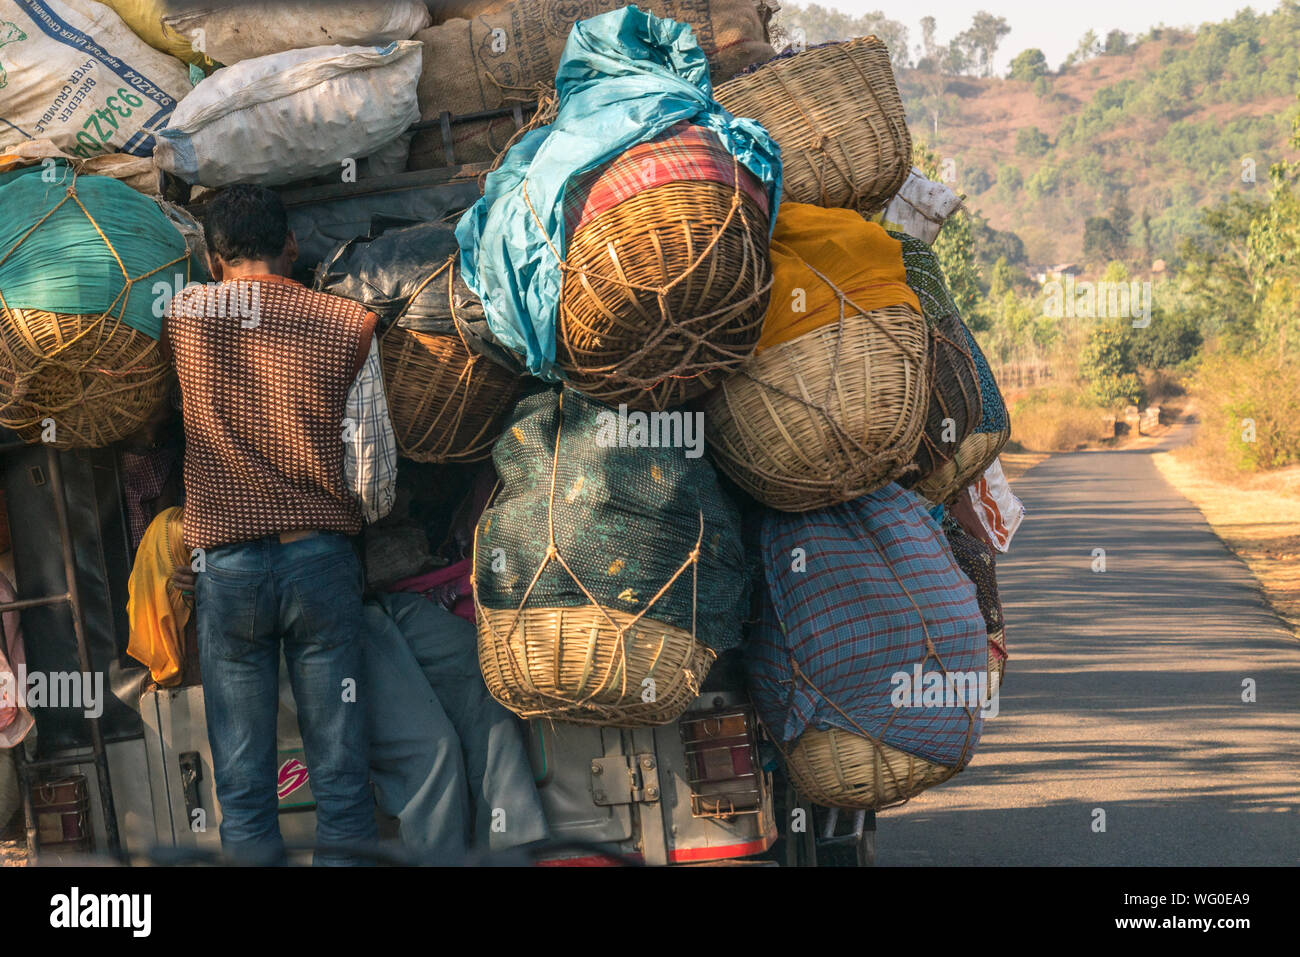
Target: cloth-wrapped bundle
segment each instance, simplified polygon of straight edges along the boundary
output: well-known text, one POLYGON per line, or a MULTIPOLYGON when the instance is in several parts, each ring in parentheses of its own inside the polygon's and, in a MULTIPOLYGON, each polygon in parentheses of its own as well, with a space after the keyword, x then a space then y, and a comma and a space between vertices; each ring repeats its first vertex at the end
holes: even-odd
POLYGON ((923 311, 932 326, 941 327, 955 317, 961 325, 978 376, 980 407, 979 424, 958 446, 949 459, 916 484, 916 490, 935 503, 949 503, 994 462, 1011 435, 1007 409, 988 362, 970 330, 960 319, 960 313, 950 295, 940 264, 932 249, 921 240, 899 233, 891 233, 901 244, 908 283, 918 296, 923 311))
POLYGON ((996 577, 996 554, 993 547, 965 531, 950 514, 945 516, 943 529, 956 562, 975 587, 978 602, 988 636, 989 695, 995 695, 1000 686, 1008 654, 1006 643, 1005 625, 996 577))
POLYGON ((158 203, 113 177, 78 174, 73 166, 58 160, 50 166, 32 166, 0 174, 0 425, 16 430, 26 442, 44 441, 62 447, 104 447, 135 432, 148 422, 166 398, 167 369, 158 347, 163 304, 203 269, 192 258, 184 236, 158 203))
MULTIPOLYGON (((690 380, 737 366, 752 350, 764 306, 768 277, 766 241, 780 192, 780 150, 758 123, 732 117, 713 99, 707 61, 686 25, 656 18, 631 6, 577 23, 569 37, 556 78, 558 105, 554 122, 524 135, 486 180, 484 195, 456 226, 467 284, 482 298, 489 325, 503 345, 524 355, 530 373, 557 382, 575 373, 575 387, 599 390, 603 399, 659 409, 682 401, 701 387, 690 380), (585 178, 665 134, 687 148, 686 167, 708 170, 704 178, 671 180, 640 190, 569 233, 569 190, 577 184, 578 206, 623 193, 609 176, 592 183, 585 178), (566 353, 557 356, 557 324, 566 323, 566 353), (766 199, 766 213, 751 197, 755 190, 751 176, 766 199)), ((632 168, 634 187, 648 170, 654 181, 656 167, 632 168)), ((668 154, 650 145, 657 164, 668 154)))
POLYGON ((919 497, 893 483, 857 500, 818 511, 795 514, 768 512, 762 521, 761 546, 766 585, 760 621, 746 648, 751 693, 760 717, 785 754, 795 786, 814 801, 833 806, 877 808, 901 801, 957 772, 969 762, 981 734, 987 675, 986 631, 973 586, 956 564, 941 532, 919 497))
POLYGON ((498 345, 484 321, 481 303, 464 283, 458 267, 459 251, 451 226, 429 223, 380 231, 374 223, 370 236, 341 243, 317 271, 315 289, 359 301, 379 316, 379 343, 389 409, 400 453, 417 461, 436 462, 470 461, 486 457, 518 390, 519 377, 508 369, 516 361, 498 345))
POLYGON ((907 284, 899 243, 855 212, 787 202, 781 209, 772 242, 773 288, 755 356, 709 395, 705 407, 710 446, 721 468, 749 494, 771 507, 798 512, 854 499, 892 480, 908 468, 921 439, 929 392, 927 371, 928 333, 917 298, 907 284))
POLYGON ((701 456, 703 435, 694 413, 621 413, 572 390, 534 394, 520 401, 492 455, 501 481, 500 494, 480 519, 475 544, 475 595, 478 608, 481 662, 489 689, 503 704, 525 717, 549 715, 559 720, 618 725, 658 724, 674 720, 698 693, 699 685, 717 653, 738 644, 747 591, 738 511, 722 492, 712 466, 701 456))

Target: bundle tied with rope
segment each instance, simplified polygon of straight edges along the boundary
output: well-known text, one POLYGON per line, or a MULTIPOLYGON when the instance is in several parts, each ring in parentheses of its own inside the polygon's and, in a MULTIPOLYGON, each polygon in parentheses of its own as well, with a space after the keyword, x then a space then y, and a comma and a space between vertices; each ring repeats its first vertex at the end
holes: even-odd
POLYGON ((487 458, 521 384, 516 360, 497 344, 484 320, 481 304, 460 278, 458 246, 452 226, 430 223, 386 228, 383 220, 373 223, 368 236, 342 242, 317 270, 315 289, 359 301, 379 316, 379 344, 389 411, 400 454, 417 461, 437 463, 466 462, 487 458))
POLYGON ((930 388, 927 369, 929 337, 916 297, 907 286, 898 243, 853 211, 786 202, 781 208, 772 242, 774 281, 761 339, 753 358, 709 395, 704 407, 710 447, 720 467, 750 495, 772 508, 802 512, 850 500, 888 483, 907 469, 921 441, 930 388))
MULTIPOLYGON (((928 473, 913 479, 916 490, 932 502, 943 504, 950 503, 985 471, 997 458, 1010 436, 1009 414, 988 362, 973 335, 963 321, 948 289, 942 269, 931 247, 919 239, 891 231, 890 236, 900 241, 908 285, 915 291, 927 320, 933 328, 951 329, 950 338, 956 343, 959 330, 975 367, 979 396, 979 414, 974 427, 950 452, 939 445, 940 455, 931 460, 932 467, 928 473)), ((961 382, 961 364, 959 360, 953 367, 953 381, 945 390, 953 406, 959 408, 968 403, 967 386, 961 382)))
POLYGON ((965 531, 953 517, 951 512, 946 512, 942 526, 956 563, 975 587, 977 599, 987 632, 988 646, 989 695, 995 695, 1001 686, 1008 656, 1004 619, 996 575, 996 551, 990 544, 965 531))
POLYGON ((632 412, 624 423, 615 411, 570 389, 537 393, 521 400, 493 451, 501 483, 498 494, 478 523, 474 548, 474 578, 481 670, 490 693, 524 718, 549 717, 568 722, 629 727, 663 724, 676 719, 695 697, 717 653, 738 644, 747 596, 739 515, 720 488, 711 466, 680 443, 642 444, 638 437, 672 420, 632 412))
POLYGON ((970 761, 982 732, 981 704, 986 698, 986 634, 973 587, 957 566, 940 531, 917 496, 892 483, 865 497, 820 511, 795 514, 767 512, 760 535, 765 582, 761 618, 745 648, 750 690, 760 718, 785 758, 792 781, 803 796, 825 806, 878 809, 900 803, 957 773, 970 761))
POLYGON ((158 346, 165 304, 174 292, 202 273, 202 266, 192 259, 184 237, 159 204, 112 177, 79 174, 77 164, 59 161, 0 174, 0 423, 31 443, 41 441, 65 448, 103 447, 132 434, 148 423, 166 400, 169 373, 158 346))
POLYGON ((456 224, 466 283, 482 300, 489 325, 501 343, 523 356, 529 373, 550 382, 564 382, 602 401, 658 412, 701 394, 751 354, 760 332, 770 275, 766 249, 780 195, 780 149, 759 123, 731 116, 713 98, 707 58, 688 26, 628 5, 574 24, 555 75, 556 106, 542 105, 544 123, 521 134, 484 181, 484 195, 456 224))
POLYGON ((949 315, 927 322, 930 336, 929 375, 931 386, 924 430, 913 463, 917 470, 906 476, 905 484, 910 486, 928 479, 937 471, 952 462, 962 444, 980 423, 982 413, 977 369, 964 327, 957 315, 949 315))
POLYGON ((911 167, 912 144, 887 47, 874 35, 784 54, 718 85, 716 99, 734 115, 757 119, 781 145, 784 165, 784 196, 791 201, 830 207, 851 208, 868 215, 883 209, 905 183, 911 167))
POLYGON ((670 409, 708 391, 749 357, 760 336, 770 287, 768 200, 759 181, 705 129, 683 122, 632 148, 606 166, 580 177, 565 193, 569 243, 563 261, 552 246, 564 278, 557 328, 556 361, 573 387, 603 401, 643 409, 670 409))

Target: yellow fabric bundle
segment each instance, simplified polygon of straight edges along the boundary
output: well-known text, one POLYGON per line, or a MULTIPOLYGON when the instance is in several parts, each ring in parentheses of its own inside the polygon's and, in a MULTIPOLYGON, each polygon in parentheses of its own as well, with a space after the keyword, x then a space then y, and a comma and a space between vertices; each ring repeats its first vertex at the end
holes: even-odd
MULTIPOLYGON (((756 352, 794 339, 840 319, 840 302, 836 292, 811 270, 815 270, 836 286, 859 310, 868 311, 905 303, 920 313, 920 301, 907 285, 901 244, 890 237, 880 225, 869 222, 854 210, 822 207, 786 201, 781 204, 770 247, 773 281, 764 327, 756 352)), ((846 318, 856 314, 851 307, 846 307, 846 318)))
POLYGON ((169 585, 169 578, 175 569, 189 564, 183 541, 183 515, 181 507, 173 507, 160 512, 149 525, 141 541, 128 583, 129 655, 148 667, 154 680, 161 686, 175 685, 180 680, 182 665, 182 637, 190 616, 190 607, 179 591, 169 585))

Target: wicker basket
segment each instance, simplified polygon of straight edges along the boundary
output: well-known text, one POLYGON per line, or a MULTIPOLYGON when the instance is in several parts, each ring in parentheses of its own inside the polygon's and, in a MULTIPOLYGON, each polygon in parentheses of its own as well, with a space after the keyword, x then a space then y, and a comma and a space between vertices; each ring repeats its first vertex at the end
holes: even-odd
POLYGON ((904 802, 919 793, 952 777, 959 769, 938 765, 853 733, 839 729, 821 730, 810 728, 798 738, 786 756, 787 771, 797 790, 814 803, 829 807, 877 810, 904 802))
POLYGON ((399 453, 415 461, 436 463, 471 462, 487 458, 501 430, 502 419, 511 406, 520 384, 518 379, 487 358, 471 353, 459 337, 416 331, 394 324, 380 337, 380 348, 386 394, 399 453))
POLYGON ((941 320, 931 329, 930 368, 931 390, 925 428, 913 462, 918 470, 907 484, 924 481, 951 460, 963 442, 980 423, 982 413, 977 368, 971 353, 959 318, 954 315, 941 320))
POLYGON ((631 727, 662 725, 676 720, 696 697, 716 655, 684 629, 596 606, 492 610, 477 606, 479 660, 487 688, 495 699, 523 718, 547 717, 571 723, 631 727))
POLYGON ((556 360, 576 389, 609 404, 656 410, 677 406, 709 390, 750 356, 761 334, 770 283, 769 220, 745 193, 729 185, 685 180, 647 189, 596 217, 577 231, 567 249, 557 331, 556 360))
POLYGON ((886 45, 873 36, 813 48, 790 57, 780 58, 718 86, 714 96, 731 114, 757 119, 782 147, 784 195, 791 200, 822 206, 852 208, 869 215, 878 211, 897 193, 911 170, 912 144, 886 45))
POLYGON ((0 424, 15 431, 25 442, 36 443, 48 438, 44 421, 52 418, 54 425, 53 445, 63 448, 92 448, 105 446, 134 434, 154 416, 166 399, 168 370, 156 341, 109 314, 64 314, 35 309, 10 309, 0 305, 0 424))
POLYGON ((909 465, 920 441, 929 389, 926 371, 927 333, 923 318, 908 305, 896 305, 869 312, 859 312, 761 352, 709 396, 705 409, 706 434, 719 466, 751 496, 782 511, 805 511, 855 499, 889 482, 909 465))
POLYGON ((948 504, 963 490, 978 478, 996 459, 1009 438, 1009 424, 1007 429, 995 432, 975 432, 966 437, 950 460, 942 464, 927 478, 916 484, 915 490, 929 500, 938 504, 948 504))

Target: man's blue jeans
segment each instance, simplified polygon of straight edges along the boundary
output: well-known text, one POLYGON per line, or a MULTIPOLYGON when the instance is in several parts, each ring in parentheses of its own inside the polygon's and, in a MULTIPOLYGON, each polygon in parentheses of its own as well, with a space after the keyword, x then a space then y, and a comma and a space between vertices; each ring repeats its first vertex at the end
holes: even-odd
POLYGON ((274 863, 283 856, 283 844, 278 825, 276 729, 281 638, 295 701, 317 816, 317 864, 366 863, 329 848, 331 844, 375 844, 377 833, 369 775, 365 705, 359 701, 362 681, 362 569, 348 540, 340 534, 323 533, 284 545, 273 538, 208 549, 196 583, 197 632, 215 785, 222 816, 220 827, 223 850, 246 863, 274 863))

